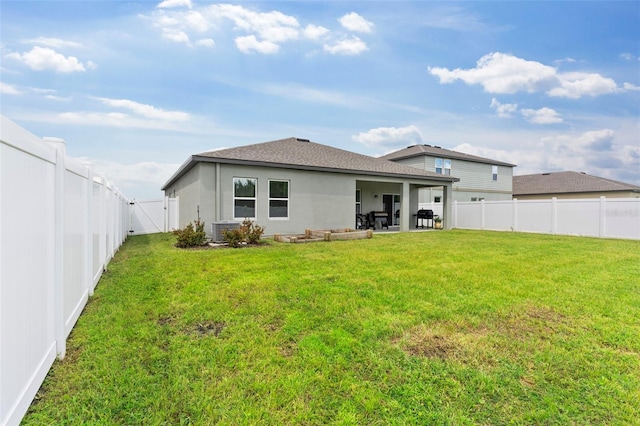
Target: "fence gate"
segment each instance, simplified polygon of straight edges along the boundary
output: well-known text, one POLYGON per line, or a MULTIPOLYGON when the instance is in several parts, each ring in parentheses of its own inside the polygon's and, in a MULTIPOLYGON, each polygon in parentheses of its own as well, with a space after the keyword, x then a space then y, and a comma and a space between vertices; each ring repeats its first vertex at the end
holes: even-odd
POLYGON ((172 229, 176 229, 178 220, 177 213, 177 199, 168 197, 164 199, 143 201, 134 200, 130 202, 131 225, 130 234, 137 235, 167 232, 172 229))

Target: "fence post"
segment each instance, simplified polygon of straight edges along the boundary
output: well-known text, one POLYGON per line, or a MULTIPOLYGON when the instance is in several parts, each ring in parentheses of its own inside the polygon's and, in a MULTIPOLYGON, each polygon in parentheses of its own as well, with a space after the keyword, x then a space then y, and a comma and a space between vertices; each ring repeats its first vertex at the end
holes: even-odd
POLYGON ((92 296, 94 291, 93 282, 93 169, 88 166, 87 189, 85 194, 86 198, 86 212, 85 243, 85 276, 84 278, 85 284, 88 289, 89 296, 92 296))
POLYGON ((599 202, 599 236, 600 238, 604 238, 606 234, 606 200, 605 196, 601 196, 599 202))
POLYGON ((481 200, 481 229, 484 230, 485 228, 485 199, 481 200))
POLYGON ((65 323, 64 312, 64 201, 65 197, 64 190, 65 168, 65 143, 63 139, 46 137, 42 139, 55 147, 56 151, 55 180, 55 210, 54 251, 54 316, 53 320, 54 324, 54 334, 56 342, 56 351, 59 359, 63 359, 66 352, 65 323))
POLYGON ((512 214, 513 215, 512 219, 513 231, 516 232, 518 231, 518 201, 515 197, 512 201, 513 201, 513 205, 512 214))
POLYGON ((551 234, 555 235, 557 232, 557 199, 556 197, 552 197, 552 213, 551 234))
POLYGON ((106 222, 106 180, 105 176, 100 176, 100 183, 99 210, 99 254, 100 268, 104 271, 106 267, 106 258, 107 246, 106 229, 107 227, 106 222))
POLYGON ((456 228, 458 227, 458 204, 457 200, 454 200, 453 203, 453 227, 456 228))
POLYGON ((169 228, 169 197, 165 195, 164 200, 164 227, 163 232, 168 232, 169 228))

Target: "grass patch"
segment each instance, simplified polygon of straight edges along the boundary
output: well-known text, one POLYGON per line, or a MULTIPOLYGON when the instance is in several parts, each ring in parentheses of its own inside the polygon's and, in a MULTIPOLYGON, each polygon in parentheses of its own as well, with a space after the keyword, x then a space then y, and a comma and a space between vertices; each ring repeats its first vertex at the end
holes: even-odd
POLYGON ((55 363, 24 420, 24 424, 396 424, 635 424, 640 414, 640 242, 457 230, 442 232, 377 235, 374 239, 297 245, 276 243, 240 250, 187 251, 174 248, 172 235, 131 236, 111 263, 67 343, 67 358, 55 363))

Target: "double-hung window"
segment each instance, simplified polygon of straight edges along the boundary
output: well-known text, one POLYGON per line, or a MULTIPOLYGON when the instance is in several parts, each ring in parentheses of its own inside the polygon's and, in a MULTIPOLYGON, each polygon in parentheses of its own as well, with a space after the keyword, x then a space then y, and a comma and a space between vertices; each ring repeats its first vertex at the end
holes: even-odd
POLYGON ((435 173, 450 176, 451 174, 451 159, 435 158, 435 173))
POLYGON ((247 218, 256 219, 256 203, 257 183, 257 179, 253 178, 233 178, 234 190, 234 218, 239 219, 247 218))
POLYGON ((356 214, 360 214, 362 213, 361 200, 361 191, 360 189, 356 189, 356 214))
POLYGON ((285 180, 269 180, 269 218, 289 218, 289 181, 285 180))
POLYGON ((498 166, 494 165, 492 167, 492 179, 493 181, 497 181, 498 179, 498 166))

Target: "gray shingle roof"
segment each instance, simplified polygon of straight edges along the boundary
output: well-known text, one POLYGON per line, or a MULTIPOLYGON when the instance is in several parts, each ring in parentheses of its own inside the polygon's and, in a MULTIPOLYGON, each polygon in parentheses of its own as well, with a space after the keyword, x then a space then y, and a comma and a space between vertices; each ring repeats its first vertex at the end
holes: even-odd
POLYGON ((577 193, 594 192, 625 191, 640 191, 640 187, 625 183, 573 171, 558 172, 513 176, 513 196, 523 195, 577 193))
POLYGON ((420 156, 429 156, 446 158, 451 159, 457 159, 466 161, 511 167, 515 167, 517 165, 490 159, 441 148, 438 146, 424 145, 413 145, 395 152, 379 157, 380 158, 388 160, 397 160, 420 156))
POLYGON ((383 159, 363 155, 302 139, 291 138, 201 153, 190 157, 162 188, 164 189, 170 185, 198 162, 215 162, 235 164, 243 164, 272 167, 278 167, 348 173, 356 173, 369 175, 436 180, 443 182, 451 182, 459 180, 453 177, 441 175, 383 159))

